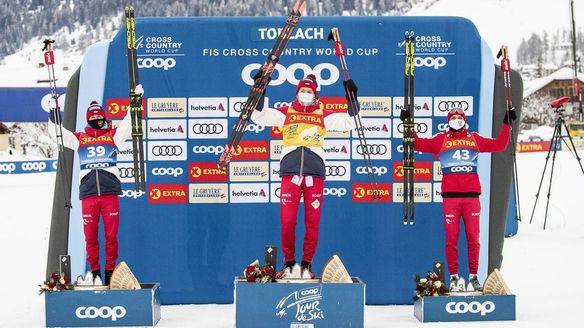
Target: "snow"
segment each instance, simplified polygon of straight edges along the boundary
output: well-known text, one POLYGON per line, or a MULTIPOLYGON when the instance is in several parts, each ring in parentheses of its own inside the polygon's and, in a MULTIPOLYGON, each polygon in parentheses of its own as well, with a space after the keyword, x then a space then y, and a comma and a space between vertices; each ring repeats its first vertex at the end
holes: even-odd
MULTIPOLYGON (((523 38, 528 39, 532 33, 540 33, 544 31, 554 32, 561 28, 570 29, 569 0, 482 0, 478 1, 460 0, 442 0, 435 3, 427 9, 422 7, 413 10, 407 14, 413 16, 459 16, 468 18, 475 24, 480 34, 494 52, 495 55, 501 45, 508 45, 510 58, 513 66, 516 61, 516 52, 523 38)), ((575 0, 574 5, 576 22, 583 20, 581 16, 584 12, 584 0, 575 0)))
MULTIPOLYGON (((546 231, 542 229, 549 176, 546 177, 532 224, 529 224, 532 208, 542 172, 546 152, 517 154, 522 215, 518 235, 505 241, 503 266, 501 272, 510 288, 517 296, 517 320, 508 322, 428 324, 423 325, 429 327, 538 327, 562 326, 570 327, 581 321, 580 314, 584 284, 579 283, 579 276, 584 270, 584 262, 580 260, 584 242, 584 221, 582 217, 582 195, 578 187, 584 185, 584 178, 574 157, 568 151, 559 153, 556 159, 546 231)), ((5 300, 0 308, 0 327, 44 327, 44 298, 37 295, 37 285, 44 279, 52 198, 55 176, 53 172, 22 175, 0 175, 0 198, 2 202, 2 228, 0 232, 0 256, 3 260, 5 276, 3 286, 5 300)), ((184 306, 162 306, 162 318, 157 327, 181 327, 194 326, 210 328, 234 327, 235 315, 234 305, 182 305, 184 306)), ((421 327, 420 323, 413 317, 413 306, 367 306, 365 310, 365 326, 369 328, 387 327, 389 322, 394 327, 421 327)))
MULTIPOLYGON (((567 67, 563 67, 550 75, 529 81, 524 82, 523 98, 525 99, 542 88, 547 85, 551 82, 557 80, 572 80, 574 76, 573 69, 567 67)), ((578 79, 582 82, 584 82, 584 73, 578 73, 578 79)))

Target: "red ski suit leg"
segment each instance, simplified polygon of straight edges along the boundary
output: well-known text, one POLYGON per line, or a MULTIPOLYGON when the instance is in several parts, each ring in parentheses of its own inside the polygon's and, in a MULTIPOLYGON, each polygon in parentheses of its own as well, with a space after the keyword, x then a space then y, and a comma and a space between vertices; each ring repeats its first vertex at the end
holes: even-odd
POLYGON ((284 255, 284 261, 289 262, 295 260, 295 232, 298 208, 302 194, 304 195, 305 207, 305 224, 306 228, 303 251, 303 260, 311 263, 318 243, 318 233, 323 196, 324 183, 324 179, 313 177, 313 186, 306 186, 306 177, 299 186, 291 182, 293 176, 284 176, 281 183, 280 206, 281 231, 282 247, 284 255))
POLYGON ((118 247, 117 236, 119 221, 119 202, 117 194, 110 195, 92 196, 82 199, 82 213, 84 224, 84 232, 86 245, 87 259, 90 265, 90 271, 100 270, 99 255, 98 227, 100 214, 104 223, 106 262, 106 270, 114 270, 118 255, 118 247))
POLYGON ((446 235, 446 243, 445 247, 446 257, 449 272, 453 275, 458 273, 458 244, 460 225, 460 218, 462 215, 464 222, 467 241, 469 269, 471 274, 476 274, 478 269, 480 246, 479 238, 480 220, 480 202, 479 198, 443 198, 444 224, 446 235))

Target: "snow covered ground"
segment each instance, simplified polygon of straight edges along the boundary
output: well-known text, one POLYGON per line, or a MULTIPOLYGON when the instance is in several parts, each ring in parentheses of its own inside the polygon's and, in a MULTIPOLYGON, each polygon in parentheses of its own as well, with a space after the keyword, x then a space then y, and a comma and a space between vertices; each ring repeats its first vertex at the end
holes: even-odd
MULTIPOLYGON (((533 224, 528 223, 545 159, 545 153, 518 153, 518 160, 523 220, 520 224, 518 235, 505 241, 502 273, 510 288, 517 296, 517 320, 513 322, 427 324, 423 327, 575 327, 581 319, 582 296, 584 292, 581 275, 584 270, 582 251, 584 247, 584 208, 582 192, 584 180, 576 161, 569 152, 560 152, 556 164, 546 231, 542 230, 546 190, 542 191, 533 224)), ((22 175, 0 175, 0 198, 1 202, 0 231, 0 255, 3 271, 2 287, 3 297, 0 308, 0 327, 44 327, 44 298, 37 295, 38 285, 44 277, 52 196, 55 177, 54 172, 22 175)), ((235 315, 233 305, 187 305, 183 306, 162 306, 162 319, 157 327, 234 327, 235 315)), ((365 327, 419 327, 423 325, 413 317, 413 306, 367 306, 365 312, 365 327)), ((547 178, 544 185, 547 189, 547 178)))

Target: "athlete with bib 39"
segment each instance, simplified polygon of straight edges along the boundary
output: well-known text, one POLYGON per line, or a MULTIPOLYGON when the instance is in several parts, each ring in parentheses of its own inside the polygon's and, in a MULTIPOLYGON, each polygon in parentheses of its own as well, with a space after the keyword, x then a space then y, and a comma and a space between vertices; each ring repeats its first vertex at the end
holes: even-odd
MULTIPOLYGON (((278 278, 296 278, 309 279, 314 278, 311 267, 318 240, 318 234, 323 197, 325 174, 325 153, 323 148, 324 140, 327 130, 342 131, 349 131, 355 127, 353 116, 358 114, 351 108, 346 112, 333 112, 326 110, 317 97, 317 82, 315 76, 311 74, 299 82, 296 91, 296 99, 292 101, 290 105, 274 109, 263 109, 263 101, 258 105, 251 118, 255 123, 260 125, 281 127, 283 142, 280 164, 281 187, 280 198, 281 237, 285 263, 284 269, 278 273, 278 278), (296 265, 295 254, 295 230, 297 219, 297 212, 301 197, 304 197, 306 231, 304 241, 302 261, 300 266, 296 265)), ((347 87, 356 92, 357 88, 352 81, 347 81, 347 87)))
MULTIPOLYGON (((461 216, 464 222, 467 241, 469 269, 469 290, 481 290, 481 286, 478 280, 479 255, 480 245, 479 239, 480 217, 480 201, 481 187, 477 171, 478 155, 482 152, 497 152, 505 150, 508 143, 510 131, 510 125, 516 117, 513 107, 505 116, 503 125, 496 139, 487 138, 475 132, 469 132, 466 126, 466 117, 464 111, 457 109, 451 110, 448 114, 448 130, 437 134, 429 138, 421 138, 414 134, 414 147, 416 151, 433 153, 439 159, 443 176, 441 188, 442 189, 444 224, 446 235, 446 258, 450 276, 450 289, 454 291, 461 291, 466 289, 464 279, 458 276, 458 244, 461 216)), ((401 110, 400 119, 405 120, 409 115, 408 111, 401 110)))
MULTIPOLYGON (((81 202, 86 251, 91 273, 87 273, 84 284, 101 284, 101 271, 99 259, 98 224, 101 215, 103 222, 105 238, 105 284, 109 285, 111 276, 115 267, 118 256, 118 243, 117 238, 119 219, 119 205, 118 196, 121 192, 121 185, 117 163, 117 150, 131 135, 131 118, 129 111, 116 129, 107 119, 105 110, 94 100, 88 108, 86 114, 87 125, 82 132, 73 132, 63 129, 63 143, 65 147, 78 151, 80 167, 79 176, 80 180, 79 195, 81 202)), ((49 127, 48 131, 55 139, 55 128, 49 127)), ((142 86, 137 86, 135 92, 143 94, 142 86)), ((49 125, 54 124, 53 119, 52 108, 49 125)))

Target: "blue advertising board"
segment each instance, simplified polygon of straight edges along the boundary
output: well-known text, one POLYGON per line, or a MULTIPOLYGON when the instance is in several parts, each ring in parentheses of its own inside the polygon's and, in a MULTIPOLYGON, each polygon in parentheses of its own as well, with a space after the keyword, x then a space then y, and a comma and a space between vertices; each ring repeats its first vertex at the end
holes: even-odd
POLYGON ((417 319, 422 322, 447 322, 470 321, 490 321, 515 320, 516 316, 515 295, 482 295, 478 296, 447 296, 423 297, 417 300, 414 304, 414 314, 417 319))
MULTIPOLYGON (((162 303, 233 303, 232 277, 262 253, 265 244, 280 245, 279 202, 279 155, 281 140, 278 130, 251 124, 227 173, 217 172, 215 165, 249 91, 253 76, 265 59, 284 21, 283 17, 183 17, 179 18, 138 18, 136 24, 140 81, 144 87, 145 142, 148 192, 142 196, 133 190, 131 141, 127 141, 117 154, 123 172, 123 194, 120 202, 119 253, 140 280, 159 281, 164 288, 161 293, 162 303), (236 172, 254 172, 240 176, 236 172)), ((399 112, 403 104, 404 32, 414 30, 416 37, 416 121, 420 136, 430 136, 446 128, 446 114, 454 105, 464 109, 471 129, 490 137, 494 70, 491 53, 469 20, 452 17, 303 17, 277 66, 266 95, 266 107, 284 106, 294 99, 297 82, 308 74, 315 74, 319 83, 318 95, 330 110, 346 110, 346 105, 338 61, 327 38, 331 27, 338 27, 347 50, 347 62, 352 77, 358 85, 362 120, 371 149, 374 169, 383 196, 380 201, 373 201, 357 140, 349 133, 330 133, 324 144, 328 165, 318 246, 313 265, 317 273, 331 255, 338 254, 351 274, 359 277, 370 286, 366 299, 369 304, 411 304, 413 274, 426 272, 434 260, 444 260, 444 236, 440 192, 441 174, 438 163, 430 154, 416 153, 415 225, 404 225, 402 218, 402 145, 399 112)), ((84 108, 93 100, 101 101, 107 107, 108 115, 115 120, 123 118, 129 105, 125 32, 123 28, 112 41, 95 45, 88 50, 81 68, 78 107, 84 108)), ((79 206, 73 206, 69 238, 69 252, 73 257, 74 271, 85 271, 79 206)), ((482 205, 480 276, 486 277, 489 207, 482 205)), ((479 170, 483 187, 482 203, 489 203, 490 155, 480 155, 479 170)), ((466 244, 462 236, 460 244, 461 275, 466 271, 466 244)), ((297 249, 301 249, 304 227, 301 207, 299 211, 297 249)), ((77 130, 86 126, 84 115, 77 115, 77 130)))
MULTIPOLYGON (((0 87, 0 122, 48 122, 48 104, 51 96, 49 86, 43 88, 35 87, 0 87)), ((62 110, 65 102, 65 88, 57 88, 59 96, 58 101, 62 110)))
POLYGON ((55 172, 59 166, 57 160, 31 160, 29 161, 20 161, 0 162, 0 174, 19 174, 32 173, 55 172))

